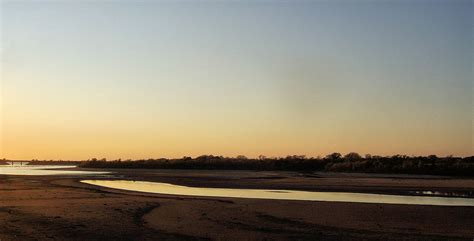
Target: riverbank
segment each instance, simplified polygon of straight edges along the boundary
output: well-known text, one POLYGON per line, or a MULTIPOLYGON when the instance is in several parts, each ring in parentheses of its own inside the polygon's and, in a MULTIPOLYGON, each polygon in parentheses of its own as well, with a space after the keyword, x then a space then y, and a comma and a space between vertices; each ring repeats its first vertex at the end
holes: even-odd
MULTIPOLYGON (((187 240, 209 239, 216 240, 389 240, 471 240, 474 236, 474 207, 454 207, 318 202, 250 199, 189 197, 139 193, 102 188, 80 183, 81 176, 0 176, 0 221, 3 225, 0 231, 0 240, 187 240)), ((111 175, 92 177, 98 179, 119 179, 149 181, 157 181, 189 186, 212 187, 276 189, 325 191, 366 192, 390 194, 410 193, 421 190, 471 193, 474 189, 474 179, 427 176, 326 173, 183 170, 154 170, 100 169, 100 171, 113 171, 111 175)))
POLYGON ((94 159, 80 162, 79 166, 85 168, 118 168, 141 169, 171 169, 204 170, 243 170, 266 171, 305 171, 367 173, 380 173, 430 175, 469 176, 474 176, 474 156, 466 157, 438 157, 434 155, 426 156, 410 156, 402 155, 386 156, 366 155, 364 158, 357 153, 352 152, 343 156, 339 153, 333 153, 323 158, 319 157, 293 156, 268 158, 263 156, 256 159, 243 156, 233 157, 226 157, 210 155, 204 155, 193 158, 189 157, 185 157, 176 159, 170 159, 162 158, 158 159, 136 160, 116 160, 110 161, 94 159))

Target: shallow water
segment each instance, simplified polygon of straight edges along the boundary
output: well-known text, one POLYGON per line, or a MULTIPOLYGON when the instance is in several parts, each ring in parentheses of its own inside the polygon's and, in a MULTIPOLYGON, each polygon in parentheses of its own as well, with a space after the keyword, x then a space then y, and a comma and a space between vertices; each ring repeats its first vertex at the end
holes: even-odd
POLYGON ((0 175, 21 175, 31 176, 54 175, 77 175, 100 174, 105 174, 109 172, 82 171, 74 170, 70 170, 75 168, 75 166, 69 166, 47 165, 31 165, 33 166, 26 165, 22 166, 18 165, 2 165, 0 168, 0 175), (68 170, 63 170, 67 168, 68 170))
POLYGON ((439 196, 458 197, 474 197, 474 191, 455 191, 457 192, 451 191, 447 191, 443 192, 437 191, 413 191, 415 192, 410 192, 417 195, 432 196, 439 196))
POLYGON ((193 196, 216 197, 246 198, 263 199, 293 200, 314 201, 346 202, 367 203, 394 204, 425 205, 450 206, 474 206, 474 199, 466 198, 433 197, 421 196, 412 196, 390 195, 372 194, 341 192, 314 192, 304 191, 282 190, 248 189, 210 188, 192 187, 182 186, 165 183, 121 180, 83 180, 82 183, 123 190, 151 193, 175 195, 193 196))

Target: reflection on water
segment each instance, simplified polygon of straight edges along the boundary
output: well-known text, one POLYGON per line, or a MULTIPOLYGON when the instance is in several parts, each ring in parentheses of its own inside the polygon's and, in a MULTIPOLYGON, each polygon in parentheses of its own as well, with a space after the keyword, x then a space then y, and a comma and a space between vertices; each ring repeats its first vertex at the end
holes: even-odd
POLYGON ((458 197, 473 197, 474 195, 474 191, 458 191, 456 192, 452 191, 448 192, 432 191, 413 191, 415 192, 410 192, 418 195, 435 196, 439 196, 458 197))
POLYGON ((455 206, 474 206, 474 199, 464 198, 432 197, 371 194, 355 193, 333 192, 314 192, 302 191, 280 190, 244 189, 212 188, 203 188, 182 186, 165 183, 119 180, 84 180, 80 182, 99 186, 124 190, 162 194, 193 196, 218 197, 247 198, 268 199, 291 200, 318 201, 345 202, 370 203, 395 204, 426 205, 455 206))
POLYGON ((39 165, 35 166, 23 165, 24 166, 18 165, 5 165, 0 167, 0 175, 21 175, 34 176, 39 175, 37 176, 44 175, 74 175, 97 174, 105 174, 108 172, 79 171, 77 170, 62 170, 65 169, 71 169, 76 167, 74 166, 70 166, 48 165, 39 165))

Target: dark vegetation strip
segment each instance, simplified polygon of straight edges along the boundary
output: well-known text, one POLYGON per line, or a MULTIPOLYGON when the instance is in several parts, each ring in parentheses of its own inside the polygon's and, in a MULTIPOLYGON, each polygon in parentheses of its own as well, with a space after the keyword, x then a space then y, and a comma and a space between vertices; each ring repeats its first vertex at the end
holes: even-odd
POLYGON ((193 169, 228 170, 271 170, 294 171, 317 171, 340 172, 381 173, 416 174, 442 175, 459 176, 474 176, 474 156, 468 157, 438 157, 434 155, 426 156, 408 156, 404 155, 384 156, 375 156, 367 155, 363 157, 356 153, 350 153, 344 156, 338 153, 333 153, 322 158, 318 157, 294 156, 290 156, 279 158, 270 158, 263 156, 256 158, 248 158, 244 156, 230 157, 207 155, 200 156, 195 158, 187 157, 176 159, 167 159, 163 158, 159 159, 135 160, 116 160, 108 161, 104 159, 99 160, 94 158, 90 160, 78 162, 64 161, 44 161, 32 160, 30 165, 47 164, 74 164, 84 168, 115 168, 148 169, 193 169))

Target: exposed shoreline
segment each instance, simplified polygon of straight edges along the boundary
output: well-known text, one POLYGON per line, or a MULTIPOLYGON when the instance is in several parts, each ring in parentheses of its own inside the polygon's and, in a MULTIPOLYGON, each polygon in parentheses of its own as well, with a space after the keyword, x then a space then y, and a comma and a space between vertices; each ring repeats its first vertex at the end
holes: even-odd
POLYGON ((181 185, 207 187, 250 188, 328 191, 367 192, 394 194, 415 190, 462 191, 474 191, 474 179, 432 176, 413 176, 357 174, 248 171, 156 170, 99 169, 102 171, 113 171, 109 177, 73 176, 0 176, 0 222, 5 224, 0 231, 1 240, 162 240, 204 239, 223 240, 286 240, 291 239, 320 240, 471 240, 474 236, 474 207, 453 207, 344 203, 226 198, 203 198, 141 193, 109 189, 80 183, 81 179, 122 179, 166 182, 181 185))

